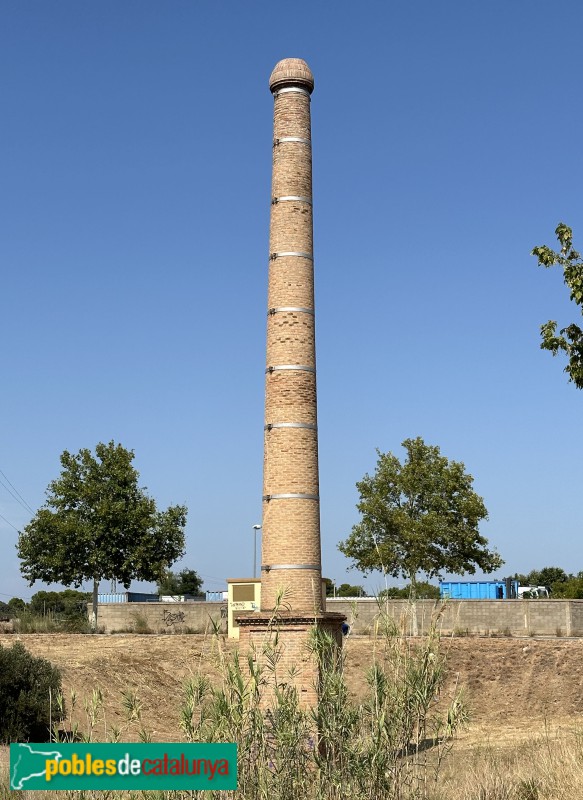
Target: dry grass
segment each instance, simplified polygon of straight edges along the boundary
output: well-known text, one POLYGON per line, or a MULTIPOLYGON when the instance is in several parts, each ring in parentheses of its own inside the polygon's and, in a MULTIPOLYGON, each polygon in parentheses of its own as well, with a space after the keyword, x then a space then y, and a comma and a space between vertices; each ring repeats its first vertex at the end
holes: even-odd
POLYGON ((579 800, 583 795, 583 732, 560 731, 554 734, 545 733, 536 737, 531 741, 512 746, 500 746, 494 741, 452 751, 439 781, 439 798, 455 798, 459 800, 579 800))

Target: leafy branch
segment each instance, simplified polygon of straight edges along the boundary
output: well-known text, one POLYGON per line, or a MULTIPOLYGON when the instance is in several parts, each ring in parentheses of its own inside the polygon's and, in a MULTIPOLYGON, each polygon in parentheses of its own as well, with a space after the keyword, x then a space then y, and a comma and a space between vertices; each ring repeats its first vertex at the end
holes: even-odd
MULTIPOLYGON (((555 232, 560 245, 560 250, 556 251, 545 245, 535 247, 531 252, 538 260, 538 265, 547 268, 557 265, 563 268, 563 279, 570 292, 570 299, 579 306, 583 316, 583 260, 579 252, 573 248, 572 228, 562 222, 557 225, 555 232)), ((567 355, 568 363, 564 370, 577 388, 583 389, 583 331, 579 325, 573 323, 561 329, 557 336, 557 321, 550 320, 541 326, 541 349, 549 350, 555 356, 561 351, 567 355)))

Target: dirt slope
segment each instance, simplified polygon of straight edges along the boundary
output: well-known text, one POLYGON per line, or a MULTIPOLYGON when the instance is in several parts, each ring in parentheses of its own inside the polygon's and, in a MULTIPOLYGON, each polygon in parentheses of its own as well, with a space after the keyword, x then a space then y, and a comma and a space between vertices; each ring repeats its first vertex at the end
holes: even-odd
MULTIPOLYGON (((84 722, 83 698, 88 698, 95 687, 101 687, 105 701, 105 714, 98 724, 101 735, 105 725, 121 728, 131 738, 137 734, 135 725, 127 730, 122 705, 121 691, 130 689, 141 699, 144 726, 155 740, 176 740, 180 735, 178 724, 182 684, 187 677, 202 671, 216 681, 218 651, 210 640, 198 635, 94 636, 49 634, 0 635, 0 644, 7 646, 19 638, 31 653, 47 658, 62 669, 66 696, 74 688, 79 699, 76 717, 84 722)), ((466 687, 472 715, 468 738, 490 734, 494 739, 522 737, 541 732, 545 724, 552 729, 559 727, 580 727, 583 723, 583 639, 498 639, 452 638, 444 640, 449 672, 447 694, 456 682, 466 687)), ((350 637, 347 641, 346 677, 350 690, 357 698, 365 691, 364 676, 373 659, 373 644, 367 637, 350 637)), ((233 649, 232 642, 222 644, 225 654, 233 649)))

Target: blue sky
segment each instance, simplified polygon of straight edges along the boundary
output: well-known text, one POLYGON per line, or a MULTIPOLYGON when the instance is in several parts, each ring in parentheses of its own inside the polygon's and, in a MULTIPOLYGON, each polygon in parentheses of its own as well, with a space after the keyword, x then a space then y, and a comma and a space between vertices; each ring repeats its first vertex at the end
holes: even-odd
MULTIPOLYGON (((0 190, 2 305, 0 468, 33 510, 44 502, 44 489, 59 472, 59 454, 113 439, 134 450, 142 482, 161 507, 184 502, 189 508, 185 565, 201 573, 209 590, 253 570, 253 524, 261 521, 264 352, 273 103, 268 87, 269 73, 281 57, 306 58, 317 80, 312 104, 323 573, 339 582, 363 582, 335 547, 357 521, 355 482, 375 467, 375 447, 401 455, 400 442, 418 435, 467 467, 490 513, 482 530, 506 561, 501 574, 554 564, 574 572, 583 569, 580 541, 583 394, 566 381, 562 362, 539 350, 539 325, 551 317, 566 325, 578 316, 558 271, 543 271, 529 254, 534 245, 552 242, 560 219, 572 225, 581 249, 582 126, 580 37, 583 7, 577 2, 428 2, 297 3, 124 0, 5 0, 0 6, 0 72, 2 79, 0 190)), ((19 574, 15 533, 32 515, 0 485, 0 599, 33 594, 19 574)), ((365 581, 370 590, 380 586, 378 575, 365 581)))

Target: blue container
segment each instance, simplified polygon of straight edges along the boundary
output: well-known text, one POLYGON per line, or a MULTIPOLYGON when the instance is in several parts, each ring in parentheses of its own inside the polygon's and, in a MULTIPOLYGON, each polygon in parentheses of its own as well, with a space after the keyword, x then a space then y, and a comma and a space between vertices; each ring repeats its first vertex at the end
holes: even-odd
MULTIPOLYGON (((440 583, 440 597, 446 599, 509 599, 507 589, 506 581, 445 581, 440 583)), ((518 581, 511 581, 511 596, 517 597, 518 581)))
POLYGON ((128 598, 128 602, 159 602, 159 595, 157 594, 137 592, 127 592, 128 598))
POLYGON ((127 592, 118 592, 116 593, 98 593, 98 604, 124 603, 128 602, 127 592))
POLYGON ((157 594, 134 592, 118 592, 116 593, 98 593, 98 603, 103 604, 137 602, 159 602, 159 595, 157 594))
POLYGON ((216 602, 218 601, 223 602, 225 598, 224 597, 225 591, 221 590, 220 591, 210 590, 206 590, 206 600, 212 602, 216 602))

